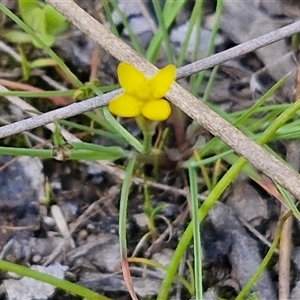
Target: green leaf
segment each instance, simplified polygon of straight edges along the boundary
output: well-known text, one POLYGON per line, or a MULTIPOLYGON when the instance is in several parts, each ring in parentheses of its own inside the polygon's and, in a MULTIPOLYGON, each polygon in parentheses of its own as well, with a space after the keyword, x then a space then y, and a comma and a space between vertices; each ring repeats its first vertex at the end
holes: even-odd
POLYGON ((109 147, 82 142, 72 142, 74 143, 69 143, 73 146, 73 150, 70 156, 70 159, 80 160, 78 159, 87 160, 110 160, 112 161, 123 157, 127 157, 128 155, 127 151, 125 151, 120 147, 115 146, 109 147))
POLYGON ((41 35, 45 34, 47 32, 46 23, 46 18, 44 13, 42 9, 38 7, 33 9, 31 10, 33 11, 27 12, 28 16, 30 16, 30 21, 28 24, 35 32, 40 34, 41 35))
POLYGON ((32 43, 33 41, 32 37, 26 33, 21 31, 15 30, 6 30, 2 35, 5 40, 12 43, 20 43, 18 44, 25 43, 32 43))
POLYGON ((30 149, 26 148, 4 147, 0 147, 0 154, 6 155, 23 156, 35 157, 46 158, 54 158, 60 160, 108 160, 112 161, 121 158, 129 156, 129 153, 120 147, 112 146, 114 147, 107 147, 81 142, 75 142, 73 143, 66 143, 51 150, 49 149, 30 149))
MULTIPOLYGON (((51 35, 49 35, 49 34, 45 32, 44 34, 37 33, 37 35, 38 35, 40 39, 42 39, 45 44, 50 47, 54 44, 55 40, 55 36, 51 35)), ((43 48, 45 47, 40 44, 35 40, 33 40, 33 43, 35 47, 39 48, 43 48)))
POLYGON ((28 61, 25 53, 21 45, 18 45, 18 49, 21 56, 21 63, 23 76, 23 80, 27 81, 29 79, 31 72, 31 70, 30 65, 28 61))
POLYGON ((25 23, 31 27, 40 37, 47 35, 46 18, 45 14, 43 10, 39 5, 37 1, 29 0, 31 1, 25 0, 19 0, 19 7, 21 15, 25 23))
POLYGON ((40 68, 52 66, 57 66, 57 63, 51 58, 39 58, 34 60, 30 63, 30 67, 33 69, 36 68, 40 68))
POLYGON ((18 0, 18 5, 21 16, 25 23, 31 27, 32 27, 31 25, 34 19, 38 17, 38 15, 34 15, 36 9, 39 9, 38 1, 36 0, 18 0))
POLYGON ((48 33, 54 36, 56 36, 60 34, 66 30, 68 28, 69 24, 66 18, 60 13, 51 6, 50 5, 46 5, 43 10, 45 15, 46 24, 47 30, 48 33))
MULTIPOLYGON (((35 9, 35 17, 33 17, 31 24, 29 24, 39 37, 47 46, 52 46, 55 41, 55 36, 51 34, 48 33, 47 28, 46 18, 45 14, 43 10, 39 8, 40 9, 35 9)), ((33 40, 34 47, 35 46, 39 48, 43 48, 43 46, 39 44, 36 40, 33 40)))
MULTIPOLYGON (((19 0, 19 9, 22 17, 25 23, 32 28, 39 37, 48 46, 52 46, 55 41, 56 36, 66 30, 68 26, 67 20, 57 11, 49 5, 43 5, 39 2, 35 0, 19 0)), ((36 47, 43 48, 40 44, 33 39, 33 43, 36 47)))

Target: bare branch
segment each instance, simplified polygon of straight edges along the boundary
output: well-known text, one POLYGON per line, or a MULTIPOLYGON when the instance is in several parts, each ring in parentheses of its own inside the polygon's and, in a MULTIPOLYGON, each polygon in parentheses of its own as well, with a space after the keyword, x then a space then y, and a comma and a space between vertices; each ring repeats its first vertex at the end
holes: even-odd
POLYGON ((61 108, 39 115, 20 121, 7 125, 0 127, 0 138, 2 138, 41 126, 51 123, 57 120, 64 119, 98 108, 98 107, 106 105, 112 98, 121 93, 121 89, 115 91, 83 101, 76 103, 71 104, 65 107, 61 108))
POLYGON ((260 48, 281 40, 281 39, 289 37, 296 33, 300 32, 300 21, 291 24, 256 38, 231 48, 222 52, 218 53, 206 58, 199 60, 184 66, 179 69, 177 74, 179 78, 185 77, 198 72, 208 69, 232 59, 251 52, 260 48))

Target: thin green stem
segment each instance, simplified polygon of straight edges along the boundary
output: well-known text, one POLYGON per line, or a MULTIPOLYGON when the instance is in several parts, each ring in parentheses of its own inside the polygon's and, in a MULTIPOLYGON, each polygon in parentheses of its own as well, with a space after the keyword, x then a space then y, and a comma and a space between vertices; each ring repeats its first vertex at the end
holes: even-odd
MULTIPOLYGON (((190 19, 188 23, 188 26, 187 31, 182 44, 178 58, 178 64, 180 67, 183 63, 186 57, 186 53, 191 37, 194 28, 200 29, 196 31, 196 35, 197 33, 200 39, 200 35, 201 25, 203 14, 203 6, 204 0, 199 0, 201 1, 196 1, 192 11, 190 19)), ((200 40, 196 39, 196 46, 195 48, 200 48, 200 40)), ((195 52, 199 50, 195 49, 195 52)))
POLYGON ((288 120, 292 119, 300 108, 300 100, 299 100, 289 106, 285 111, 283 111, 281 115, 276 118, 273 122, 264 132, 257 140, 258 144, 262 145, 269 141, 279 128, 285 124, 288 120))
POLYGON ((0 147, 0 154, 4 155, 23 156, 35 157, 46 158, 53 158, 53 151, 50 149, 29 149, 25 148, 5 147, 0 147))
POLYGON ((215 82, 215 80, 217 73, 219 69, 219 66, 215 66, 212 71, 207 84, 202 99, 203 102, 206 103, 208 102, 211 91, 215 82))
POLYGON ((171 44, 169 35, 167 29, 167 27, 165 23, 165 19, 163 15, 161 6, 161 2, 160 2, 156 0, 152 0, 152 2, 159 24, 159 28, 161 29, 163 37, 163 41, 164 41, 166 47, 166 51, 168 59, 168 62, 174 64, 174 60, 173 49, 171 44))
POLYGON ((126 168, 124 181, 123 182, 121 192, 119 214, 119 239, 120 249, 121 263, 123 275, 124 280, 129 293, 132 299, 137 300, 137 298, 134 290, 130 272, 129 265, 127 257, 127 239, 126 235, 127 231, 127 217, 128 209, 127 211, 128 203, 129 193, 131 185, 131 181, 134 168, 136 161, 136 156, 134 156, 128 160, 128 164, 126 168))
POLYGON ((0 269, 9 272, 13 272, 19 275, 29 277, 35 279, 39 281, 44 282, 71 293, 88 299, 95 300, 110 300, 110 299, 97 293, 86 288, 70 282, 45 273, 40 272, 23 266, 2 260, 0 260, 0 269))
POLYGON ((202 249, 201 244, 200 223, 198 211, 198 196, 197 177, 197 173, 195 168, 189 168, 190 191, 191 196, 192 208, 192 220, 193 228, 194 250, 194 261, 195 291, 196 299, 203 299, 202 273, 202 249))
MULTIPOLYGON (((214 50, 216 37, 217 37, 217 31, 218 33, 223 7, 223 0, 219 0, 217 1, 216 14, 216 20, 213 27, 211 36, 207 50, 205 54, 205 58, 206 57, 212 54, 214 50)), ((202 84, 202 82, 204 78, 205 72, 200 72, 196 77, 192 77, 192 94, 196 94, 199 88, 202 84)))
POLYGON ((9 96, 26 97, 34 98, 38 97, 39 98, 58 97, 72 97, 74 93, 76 90, 56 91, 23 91, 16 90, 12 91, 0 91, 0 96, 9 96))
MULTIPOLYGON (((186 2, 186 0, 185 1, 181 1, 167 0, 164 7, 163 14, 165 22, 166 27, 169 28, 182 8, 186 2)), ((161 42, 163 38, 163 33, 161 28, 158 29, 158 30, 151 41, 148 48, 147 47, 145 58, 152 62, 155 61, 161 42)))
POLYGON ((143 132, 144 138, 144 142, 143 140, 144 146, 143 154, 144 153, 149 153, 151 151, 152 145, 152 134, 148 132, 143 132))
POLYGON ((102 110, 103 114, 105 118, 108 122, 116 131, 117 132, 122 135, 124 139, 140 153, 143 153, 144 151, 144 147, 140 142, 139 140, 138 140, 129 132, 114 118, 106 107, 105 106, 102 110))
POLYGON ((113 0, 111 3, 114 9, 119 15, 123 24, 127 31, 131 41, 134 49, 140 54, 144 56, 144 52, 145 52, 141 43, 138 37, 133 31, 127 18, 127 17, 121 9, 120 9, 118 4, 117 1, 113 0))
POLYGON ((140 116, 135 118, 136 121, 143 134, 144 139, 143 142, 143 154, 149 154, 152 148, 152 138, 155 131, 154 128, 156 127, 156 123, 152 121, 148 120, 142 116, 140 116))
POLYGON ((119 238, 121 255, 122 259, 127 259, 127 240, 126 235, 127 229, 127 214, 128 198, 131 185, 131 180, 134 168, 136 162, 136 158, 134 155, 132 158, 128 160, 128 164, 126 168, 125 174, 125 178, 122 185, 120 200, 119 217, 119 238))

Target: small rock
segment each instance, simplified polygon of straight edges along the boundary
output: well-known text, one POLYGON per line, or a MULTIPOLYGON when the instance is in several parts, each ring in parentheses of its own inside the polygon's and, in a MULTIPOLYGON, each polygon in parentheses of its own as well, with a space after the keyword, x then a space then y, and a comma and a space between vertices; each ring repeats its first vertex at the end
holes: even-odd
POLYGON ((7 163, 10 163, 1 170, 0 183, 0 205, 1 217, 0 215, 1 234, 0 245, 4 245, 11 236, 27 237, 32 234, 32 231, 37 230, 40 225, 39 204, 45 199, 44 182, 44 176, 42 170, 42 164, 37 158, 23 157, 16 159, 11 163, 12 158, 8 156, 1 156, 0 161, 1 167, 7 163), (10 227, 22 227, 22 230, 11 230, 10 227))
POLYGON ((73 250, 68 253, 68 260, 72 263, 76 263, 77 260, 82 257, 98 268, 106 271, 110 273, 114 272, 120 268, 120 264, 121 260, 120 255, 120 251, 118 237, 113 234, 100 234, 92 241, 88 242, 81 246, 73 250))
MULTIPOLYGON (((7 300, 42 300, 47 299, 53 295, 55 291, 55 287, 46 283, 30 278, 26 277, 19 280, 12 279, 4 280, 4 286, 6 290, 7 296, 7 300)), ((32 266, 31 268, 34 270, 52 275, 61 279, 64 278, 65 271, 67 270, 67 267, 63 266, 58 263, 54 263, 54 264, 47 267, 39 266, 32 266)))
POLYGON ((226 204, 232 206, 237 216, 241 217, 245 221, 249 223, 254 227, 260 225, 262 221, 268 218, 268 208, 266 203, 259 194, 250 184, 243 180, 238 180, 233 186, 233 190, 231 194, 227 198, 226 204))
MULTIPOLYGON (((232 237, 231 244, 231 248, 228 254, 228 256, 232 266, 232 271, 235 275, 236 279, 242 287, 246 284, 262 262, 262 260, 257 242, 249 236, 241 223, 237 218, 230 207, 219 202, 211 211, 209 215, 209 219, 217 230, 230 233, 232 237)), ((258 295, 259 299, 276 299, 276 293, 269 274, 265 272, 257 283, 253 288, 253 291, 258 295)))

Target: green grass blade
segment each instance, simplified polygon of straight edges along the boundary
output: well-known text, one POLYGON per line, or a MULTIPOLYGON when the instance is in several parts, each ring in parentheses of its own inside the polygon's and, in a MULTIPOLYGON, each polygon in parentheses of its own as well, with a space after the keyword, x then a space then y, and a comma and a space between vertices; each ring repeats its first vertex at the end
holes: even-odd
POLYGON ((196 28, 195 32, 196 38, 196 42, 195 57, 200 48, 201 25, 203 16, 203 0, 199 0, 201 1, 196 1, 193 9, 191 15, 189 22, 187 31, 186 36, 185 36, 179 53, 177 65, 181 67, 186 57, 186 54, 188 47, 194 28, 196 28))
MULTIPOLYGON (((221 15, 223 8, 223 0, 219 0, 218 2, 217 0, 216 15, 215 22, 213 28, 211 37, 209 43, 208 48, 205 54, 206 57, 212 54, 214 50, 216 37, 217 37, 217 33, 219 29, 221 17, 221 15)), ((192 76, 191 79, 192 90, 192 94, 196 95, 198 90, 199 90, 199 86, 201 86, 204 78, 205 72, 201 72, 196 76, 192 76)))
POLYGON ((111 114, 108 110, 107 108, 103 108, 103 113, 106 119, 114 129, 122 135, 127 142, 135 148, 138 152, 143 153, 144 149, 143 143, 142 145, 139 140, 138 140, 129 133, 111 114))
POLYGON ((119 34, 116 26, 115 23, 112 18, 112 13, 108 3, 110 1, 106 0, 103 0, 102 3, 103 3, 103 7, 105 14, 105 15, 110 26, 110 31, 111 29, 112 33, 118 37, 119 37, 119 34))
POLYGON ((129 192, 131 185, 131 180, 134 168, 136 162, 136 158, 134 155, 132 158, 128 160, 128 164, 126 168, 125 174, 125 178, 122 185, 120 200, 119 219, 119 238, 121 249, 121 254, 123 257, 123 253, 126 253, 126 259, 127 257, 127 242, 126 235, 127 229, 126 231, 127 225, 127 212, 128 200, 129 192))
POLYGON ((91 300, 110 300, 110 299, 95 292, 86 288, 70 282, 65 280, 60 279, 54 276, 44 273, 16 264, 2 260, 0 260, 0 269, 9 272, 13 272, 19 275, 29 277, 35 279, 39 281, 44 282, 71 293, 91 300))
POLYGON ((29 149, 25 148, 5 147, 0 147, 0 154, 4 155, 23 156, 35 157, 46 158, 53 158, 53 151, 49 149, 29 149))
POLYGON ((163 38, 166 48, 166 52, 168 60, 168 62, 174 64, 175 59, 174 58, 173 48, 171 42, 170 43, 170 38, 168 33, 167 28, 163 14, 160 1, 152 0, 152 5, 153 3, 154 8, 158 21, 159 25, 159 29, 161 30, 163 38))
POLYGON ((59 123, 61 125, 67 126, 69 128, 77 129, 83 132, 86 132, 91 134, 92 135, 96 135, 110 139, 116 143, 124 147, 128 144, 126 143, 125 139, 122 136, 115 133, 113 133, 100 129, 95 128, 90 126, 83 125, 73 122, 65 120, 60 120, 59 123))
POLYGON ((300 220, 300 213, 290 194, 282 187, 276 183, 276 186, 286 201, 287 205, 292 212, 295 217, 299 220, 300 220))
POLYGON ((133 299, 137 299, 133 286, 130 273, 128 260, 127 259, 127 239, 126 235, 127 229, 127 211, 129 194, 131 183, 132 176, 136 162, 136 156, 134 156, 128 160, 128 164, 125 171, 125 178, 122 185, 120 201, 119 216, 119 234, 120 254, 121 258, 123 275, 128 291, 133 299))
POLYGON ((190 190, 192 209, 192 219, 194 247, 194 259, 195 293, 196 299, 203 299, 202 273, 202 251, 201 242, 200 227, 200 223, 198 211, 199 210, 198 205, 198 194, 197 177, 197 173, 194 167, 188 169, 190 185, 190 190))
POLYGON ((16 91, 0 91, 0 96, 15 96, 24 98, 28 97, 33 98, 46 98, 58 96, 61 97, 72 97, 74 93, 75 90, 57 91, 20 91, 14 90, 16 91))
POLYGON ((114 9, 119 15, 123 24, 127 31, 129 35, 129 37, 132 43, 133 48, 140 54, 144 56, 144 52, 145 52, 141 43, 136 35, 133 31, 128 20, 127 21, 127 17, 120 9, 117 2, 114 0, 110 2, 111 3, 114 9))
MULTIPOLYGON (((187 1, 179 1, 167 0, 163 10, 163 14, 166 28, 168 29, 178 14, 182 9, 182 8, 186 2, 187 1)), ((158 52, 163 38, 163 33, 161 28, 159 28, 150 43, 147 50, 146 51, 145 58, 152 62, 154 62, 156 58, 158 52)))

